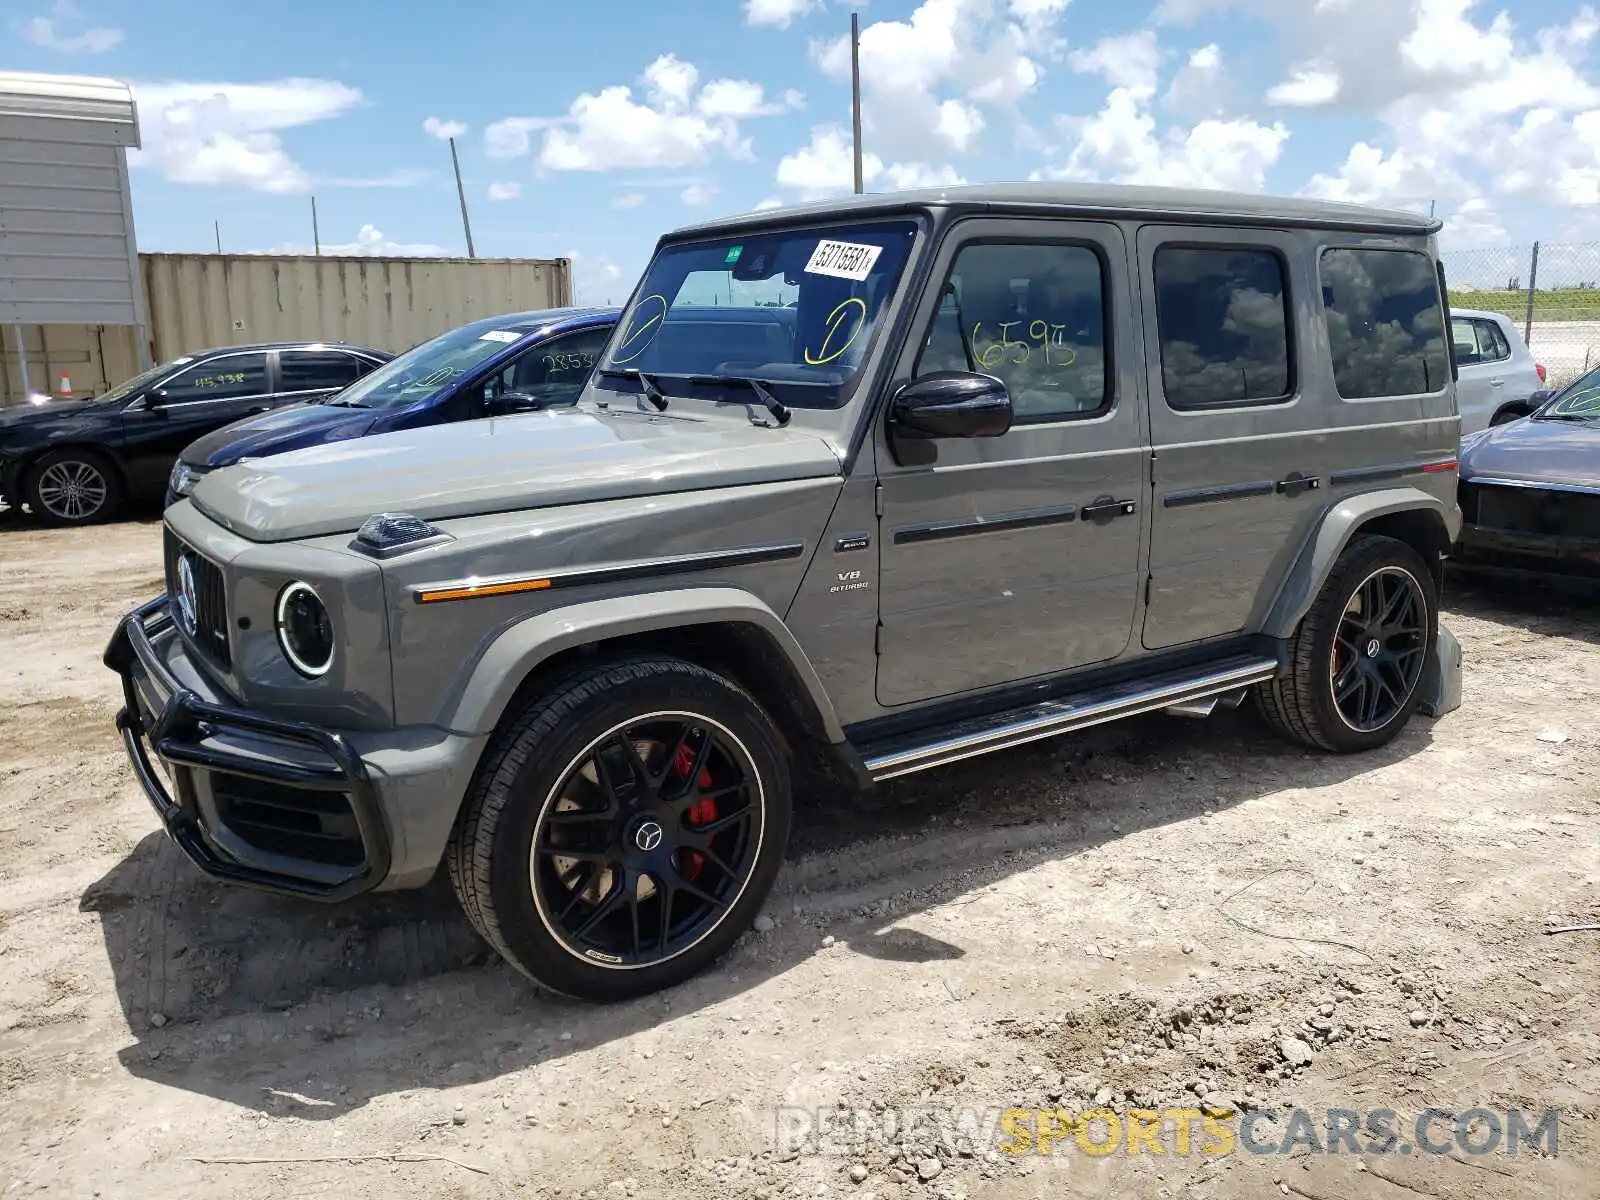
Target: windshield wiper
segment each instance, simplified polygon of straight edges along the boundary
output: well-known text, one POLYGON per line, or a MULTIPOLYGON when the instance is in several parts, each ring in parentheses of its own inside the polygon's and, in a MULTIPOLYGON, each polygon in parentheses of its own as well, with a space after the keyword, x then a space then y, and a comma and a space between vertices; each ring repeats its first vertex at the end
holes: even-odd
POLYGON ((1534 419, 1544 421, 1582 423, 1588 423, 1600 417, 1600 412, 1594 413, 1566 412, 1554 412, 1541 415, 1536 415, 1534 419))
POLYGON ((707 385, 746 385, 755 395, 760 405, 770 413, 780 427, 787 425, 792 415, 791 410, 774 396, 766 383, 758 379, 735 375, 695 375, 689 377, 688 382, 692 384, 707 385))
POLYGON ((658 412, 666 411, 669 402, 652 375, 636 369, 603 368, 598 373, 603 377, 630 379, 638 382, 645 397, 658 412))
POLYGON ((361 401, 350 399, 342 399, 336 396, 332 396, 322 400, 313 402, 330 406, 360 408, 366 408, 371 407, 361 401))

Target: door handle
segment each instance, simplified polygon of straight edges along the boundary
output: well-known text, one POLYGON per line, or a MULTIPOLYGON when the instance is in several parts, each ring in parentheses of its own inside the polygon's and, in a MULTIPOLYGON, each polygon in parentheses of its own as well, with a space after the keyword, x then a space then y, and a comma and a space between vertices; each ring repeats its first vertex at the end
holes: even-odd
POLYGON ((1308 476, 1299 472, 1295 472, 1275 483, 1275 490, 1280 494, 1292 498, 1298 496, 1304 492, 1318 490, 1320 486, 1320 479, 1315 476, 1308 476))
POLYGON ((1136 502, 1129 500, 1118 500, 1110 497, 1098 498, 1080 510, 1080 514, 1083 519, 1093 521, 1109 520, 1120 516, 1133 515, 1136 511, 1136 502))
POLYGON ((1494 378, 1489 381, 1489 386, 1495 388, 1504 387, 1504 380, 1501 378, 1494 378))

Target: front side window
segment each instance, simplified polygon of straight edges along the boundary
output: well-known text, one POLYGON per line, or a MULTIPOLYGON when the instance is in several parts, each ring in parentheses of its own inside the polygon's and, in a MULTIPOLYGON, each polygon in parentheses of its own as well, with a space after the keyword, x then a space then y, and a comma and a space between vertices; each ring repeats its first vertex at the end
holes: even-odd
POLYGON ((1502 332, 1495 322, 1483 319, 1454 317, 1451 322, 1453 349, 1457 364, 1464 366, 1502 361, 1510 358, 1510 348, 1502 332))
POLYGON ((549 340, 535 347, 498 373, 487 389, 488 398, 507 393, 533 396, 549 404, 572 403, 576 401, 611 333, 611 328, 606 328, 579 331, 549 340))
POLYGON ((357 360, 351 355, 334 351, 301 351, 288 350, 280 352, 280 391, 289 392, 340 389, 355 381, 360 372, 357 360))
POLYGON ((188 367, 162 385, 165 395, 162 402, 169 405, 231 399, 264 394, 267 387, 267 358, 265 352, 247 352, 203 360, 188 367))
POLYGON ((1322 252, 1320 267, 1322 294, 1335 378, 1340 397, 1351 399, 1428 394, 1441 390, 1451 376, 1438 276, 1428 256, 1413 251, 1331 248, 1322 252))
POLYGON ((416 346, 363 376, 332 400, 334 404, 376 408, 402 408, 432 399, 456 384, 461 378, 529 336, 529 330, 496 328, 492 321, 479 321, 447 332, 416 346))
POLYGON ((1006 383, 1018 422, 1057 420, 1096 415, 1110 408, 1107 364, 1104 284, 1101 260, 1095 251, 1079 244, 970 244, 959 250, 941 294, 941 303, 916 366, 918 376, 938 371, 975 371, 996 376, 1006 383))
POLYGON ((1293 386, 1290 360, 1288 299, 1283 262, 1275 252, 1262 248, 1168 246, 1157 249, 1153 265, 1164 396, 1169 407, 1180 410, 1221 408, 1288 400, 1293 386))
POLYGON ((835 227, 757 232, 736 237, 664 247, 652 261, 601 365, 603 372, 637 371, 658 379, 671 392, 671 380, 732 381, 755 379, 772 387, 789 404, 830 408, 842 403, 897 287, 917 231, 913 221, 894 221, 835 227))

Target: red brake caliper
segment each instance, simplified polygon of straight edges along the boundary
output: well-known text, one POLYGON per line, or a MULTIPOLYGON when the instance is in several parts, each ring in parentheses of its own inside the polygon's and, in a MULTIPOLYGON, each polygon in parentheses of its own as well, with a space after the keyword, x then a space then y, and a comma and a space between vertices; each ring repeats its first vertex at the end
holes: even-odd
MULTIPOLYGON (((703 799, 692 805, 686 813, 687 824, 691 827, 705 826, 713 822, 718 814, 715 799, 703 799)), ((681 857, 680 869, 685 878, 692 881, 704 866, 704 856, 696 850, 683 850, 681 857)), ((695 757, 688 744, 680 745, 674 764, 675 772, 681 777, 687 777, 693 768, 695 757)), ((697 783, 700 789, 709 789, 712 784, 712 778, 708 768, 702 768, 697 783)))

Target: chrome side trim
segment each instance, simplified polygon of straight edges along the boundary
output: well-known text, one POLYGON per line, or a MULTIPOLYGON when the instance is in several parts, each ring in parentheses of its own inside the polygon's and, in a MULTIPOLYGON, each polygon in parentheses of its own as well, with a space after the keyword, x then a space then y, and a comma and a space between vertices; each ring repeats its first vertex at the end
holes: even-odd
POLYGON ((999 726, 868 759, 865 766, 875 781, 882 781, 1123 718, 1223 695, 1274 678, 1279 666, 1273 659, 1260 658, 1220 671, 1212 671, 1135 692, 1097 699, 1092 694, 1079 701, 1064 700, 1036 706, 1029 715, 999 726))
POLYGON ((1519 478, 1503 477, 1473 477, 1462 480, 1468 485, 1480 488, 1499 487, 1556 492, 1585 495, 1600 495, 1600 486, 1554 481, 1539 481, 1519 478))

